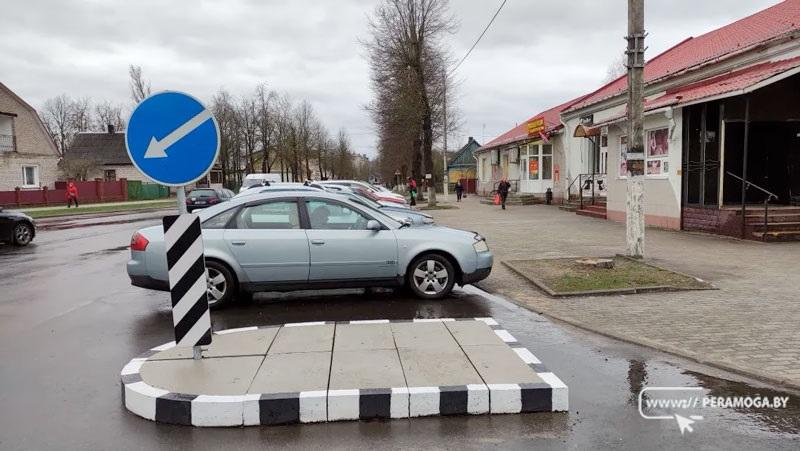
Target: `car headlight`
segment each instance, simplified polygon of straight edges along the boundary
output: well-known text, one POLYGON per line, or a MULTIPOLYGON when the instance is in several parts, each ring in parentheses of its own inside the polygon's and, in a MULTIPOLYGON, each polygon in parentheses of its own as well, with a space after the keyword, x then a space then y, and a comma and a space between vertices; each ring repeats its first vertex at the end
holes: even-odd
POLYGON ((476 241, 473 244, 473 248, 474 248, 476 252, 480 253, 481 252, 485 252, 489 251, 488 245, 487 244, 485 240, 481 239, 482 240, 476 241))

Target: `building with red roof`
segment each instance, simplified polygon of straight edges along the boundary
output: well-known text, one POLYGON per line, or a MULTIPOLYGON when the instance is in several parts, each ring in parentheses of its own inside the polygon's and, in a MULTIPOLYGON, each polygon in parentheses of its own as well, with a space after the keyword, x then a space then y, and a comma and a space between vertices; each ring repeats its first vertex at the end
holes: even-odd
MULTIPOLYGON (((645 210, 647 224, 666 228, 707 231, 750 238, 800 238, 800 153, 800 13, 800 0, 788 0, 702 35, 686 39, 649 60, 644 68, 645 94, 645 210)), ((591 195, 591 202, 607 206, 600 216, 624 222, 627 184, 627 76, 622 76, 590 93, 536 116, 544 118, 546 125, 541 140, 554 136, 554 164, 559 166, 561 183, 526 184, 523 179, 531 171, 505 169, 500 150, 535 142, 537 137, 526 133, 530 120, 496 138, 482 149, 486 153, 497 152, 490 174, 504 173, 513 181, 516 175, 520 192, 532 187, 537 194, 546 185, 562 198, 591 195)), ((542 156, 538 154, 539 166, 543 169, 542 156)))

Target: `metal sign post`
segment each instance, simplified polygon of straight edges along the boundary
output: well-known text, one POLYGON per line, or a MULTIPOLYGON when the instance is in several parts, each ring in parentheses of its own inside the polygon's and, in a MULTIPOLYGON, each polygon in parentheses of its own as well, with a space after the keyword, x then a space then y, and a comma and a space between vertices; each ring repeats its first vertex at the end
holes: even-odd
POLYGON ((218 125, 212 114, 199 100, 185 93, 166 91, 151 95, 138 104, 129 117, 125 140, 127 151, 132 163, 143 175, 160 184, 176 188, 179 216, 164 216, 163 223, 176 342, 176 346, 192 347, 195 360, 202 357, 202 345, 209 345, 212 339, 209 308, 207 298, 207 281, 200 221, 196 215, 187 213, 185 186, 192 184, 206 175, 217 160, 220 144, 220 134, 218 125))

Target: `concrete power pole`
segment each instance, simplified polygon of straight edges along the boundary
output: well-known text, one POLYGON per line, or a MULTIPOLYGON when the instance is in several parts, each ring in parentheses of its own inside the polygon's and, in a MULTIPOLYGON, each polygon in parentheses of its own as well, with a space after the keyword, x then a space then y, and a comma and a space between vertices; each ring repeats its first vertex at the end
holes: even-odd
POLYGON ((448 191, 448 184, 447 153, 447 93, 446 89, 447 83, 447 74, 446 69, 443 72, 443 198, 445 202, 447 201, 448 191))
POLYGON ((644 133, 643 123, 644 119, 643 74, 645 62, 644 55, 646 49, 644 45, 645 34, 644 29, 644 0, 628 0, 628 34, 627 39, 628 97, 628 122, 626 229, 627 255, 631 257, 642 258, 644 254, 645 233, 644 198, 644 162, 645 158, 644 133))

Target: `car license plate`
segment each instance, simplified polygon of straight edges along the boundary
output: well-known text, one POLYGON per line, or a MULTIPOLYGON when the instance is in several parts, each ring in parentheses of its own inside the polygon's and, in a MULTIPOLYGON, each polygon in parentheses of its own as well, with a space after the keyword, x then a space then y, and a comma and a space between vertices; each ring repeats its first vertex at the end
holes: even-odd
POLYGON ((206 203, 206 201, 196 201, 195 203, 199 205, 205 205, 206 203))

